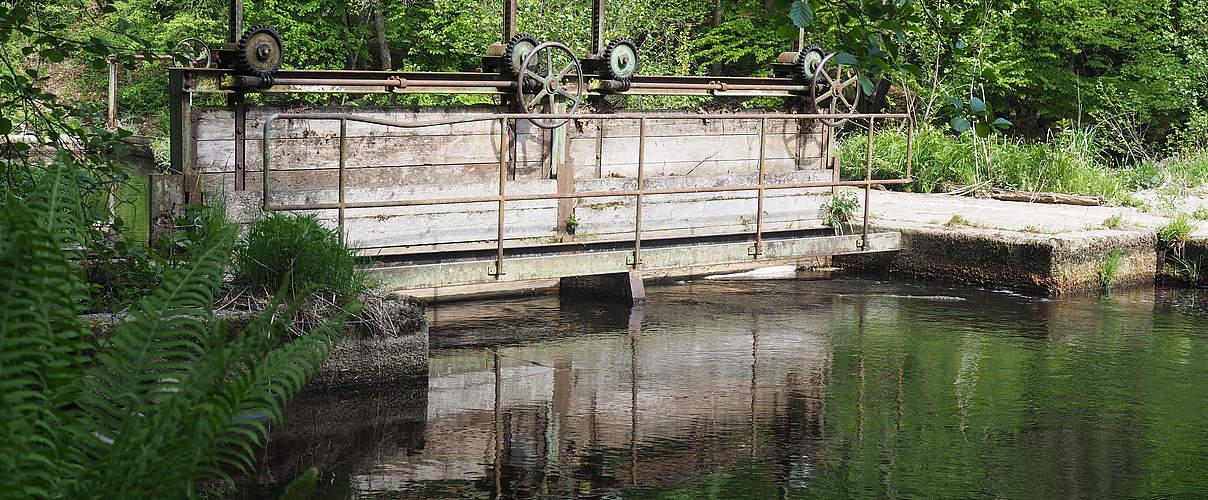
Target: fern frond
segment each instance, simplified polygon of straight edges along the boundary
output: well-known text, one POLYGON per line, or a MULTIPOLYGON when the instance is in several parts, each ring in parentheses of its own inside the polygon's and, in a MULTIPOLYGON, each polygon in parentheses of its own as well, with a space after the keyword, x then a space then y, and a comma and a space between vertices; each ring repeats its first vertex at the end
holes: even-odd
POLYGON ((63 468, 71 468, 71 462, 63 456, 69 451, 57 445, 61 431, 53 424, 61 418, 61 391, 79 375, 83 336, 87 330, 79 317, 82 308, 79 301, 87 291, 69 259, 82 240, 76 229, 82 222, 78 219, 79 193, 66 168, 56 163, 51 166, 42 188, 21 199, 5 192, 5 210, 0 211, 0 273, 0 337, 0 419, 5 424, 0 429, 0 458, 0 496, 44 497, 53 495, 61 478, 63 468))

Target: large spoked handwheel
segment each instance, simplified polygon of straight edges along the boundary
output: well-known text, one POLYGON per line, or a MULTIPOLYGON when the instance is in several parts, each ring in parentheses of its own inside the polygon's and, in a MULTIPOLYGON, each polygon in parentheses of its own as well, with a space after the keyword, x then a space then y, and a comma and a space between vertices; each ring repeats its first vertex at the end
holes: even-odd
MULTIPOLYGON (((823 58, 817 65, 812 78, 810 97, 815 110, 826 110, 831 114, 856 114, 862 91, 860 87, 858 73, 851 67, 834 61, 835 54, 830 54, 823 58)), ((837 120, 825 119, 820 120, 825 124, 832 127, 841 125, 847 122, 850 118, 842 118, 837 120)))
POLYGON ((202 40, 195 38, 185 38, 175 46, 175 50, 181 54, 186 60, 187 67, 192 68, 209 68, 211 64, 211 53, 207 44, 202 40))
MULTIPOLYGON (((566 113, 576 113, 582 101, 585 87, 582 69, 573 52, 563 44, 556 42, 546 42, 536 46, 524 59, 516 83, 516 96, 523 113, 543 113, 540 105, 547 101, 552 110, 555 99, 561 98, 569 102, 570 106, 566 113), (574 85, 572 90, 567 84, 574 85)), ((553 129, 565 124, 567 119, 542 120, 538 119, 529 119, 533 124, 539 127, 553 129)))

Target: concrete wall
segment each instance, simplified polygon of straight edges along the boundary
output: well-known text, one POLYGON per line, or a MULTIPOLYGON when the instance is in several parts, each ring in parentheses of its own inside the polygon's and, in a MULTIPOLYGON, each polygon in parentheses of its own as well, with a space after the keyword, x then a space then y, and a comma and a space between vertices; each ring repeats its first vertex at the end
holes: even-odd
MULTIPOLYGON (((488 121, 410 129, 348 122, 346 194, 347 201, 375 201, 497 195, 499 122, 488 121)), ((511 194, 635 189, 639 143, 637 120, 570 122, 563 138, 521 120, 509 133, 511 153, 507 189, 511 194)), ((647 121, 646 163, 647 189, 749 184, 757 180, 759 120, 651 120, 647 121)), ((347 210, 348 239, 361 247, 408 246, 410 251, 492 247, 496 232, 496 203, 347 210)), ((339 122, 280 120, 273 127, 271 188, 275 204, 337 201, 339 122)), ((564 221, 572 212, 579 221, 576 239, 629 238, 633 231, 634 205, 632 197, 508 202, 505 235, 510 244, 563 240, 564 221)), ((756 192, 648 196, 643 203, 644 237, 754 231, 756 192)), ((833 173, 821 147, 824 127, 809 123, 769 121, 765 153, 768 182, 787 183, 832 180, 833 173)), ((195 109, 195 170, 206 192, 231 192, 234 185, 233 113, 221 109, 195 109)), ((766 229, 818 227, 817 206, 825 189, 767 191, 764 210, 766 229)), ((495 113, 497 106, 470 107, 321 108, 306 112, 345 112, 400 121, 417 121, 495 113)), ((262 181, 261 124, 266 117, 281 110, 262 108, 248 111, 246 187, 254 192, 234 196, 258 201, 262 181)), ((334 225, 336 210, 322 210, 314 213, 334 225)))

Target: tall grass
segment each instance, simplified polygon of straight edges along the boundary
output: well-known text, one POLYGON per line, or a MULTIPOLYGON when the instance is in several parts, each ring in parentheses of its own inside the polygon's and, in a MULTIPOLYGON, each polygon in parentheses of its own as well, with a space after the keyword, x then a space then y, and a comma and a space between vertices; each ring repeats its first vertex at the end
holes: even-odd
MULTIPOLYGON (((1104 163, 1102 151, 1093 136, 1087 133, 1066 132, 1044 142, 1032 142, 1020 139, 996 136, 985 139, 976 138, 971 134, 952 136, 932 127, 920 127, 914 134, 913 174, 917 182, 905 185, 902 189, 919 192, 933 192, 985 182, 999 188, 1117 197, 1132 187, 1129 170, 1110 167, 1104 163)), ((888 129, 873 136, 873 176, 881 178, 896 178, 904 175, 907 146, 906 136, 902 131, 888 129)), ((864 178, 867 135, 854 134, 841 142, 840 151, 845 179, 864 178)), ((1187 164, 1187 171, 1199 171, 1187 164)))
POLYGON ((321 225, 313 215, 271 213, 252 223, 247 233, 235 247, 232 272, 235 284, 243 286, 260 286, 271 292, 278 290, 288 281, 288 290, 292 297, 307 291, 323 291, 332 293, 343 299, 353 298, 371 286, 368 276, 356 267, 356 252, 341 242, 336 232, 321 225))

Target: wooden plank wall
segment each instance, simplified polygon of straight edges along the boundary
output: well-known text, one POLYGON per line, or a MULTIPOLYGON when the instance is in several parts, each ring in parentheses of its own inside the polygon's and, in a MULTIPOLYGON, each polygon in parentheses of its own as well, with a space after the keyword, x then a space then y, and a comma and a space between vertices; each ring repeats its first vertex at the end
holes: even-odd
MULTIPOLYGON (((486 121, 408 129, 354 122, 348 122, 346 196, 349 202, 487 196, 497 194, 499 122, 486 121)), ((512 126, 507 191, 512 194, 625 190, 636 189, 639 137, 637 120, 571 121, 563 147, 555 160, 549 133, 524 121, 512 126)), ((759 120, 646 120, 646 187, 653 189, 754 184, 758 178, 759 120)), ((408 246, 407 251, 490 247, 496 234, 496 203, 486 203, 347 210, 346 227, 351 241, 364 248, 408 246)), ((339 121, 278 120, 272 129, 270 186, 276 203, 325 202, 337 200, 339 121)), ((510 245, 568 239, 557 230, 570 212, 579 220, 578 240, 627 238, 632 235, 635 211, 632 197, 608 197, 559 202, 555 200, 508 202, 504 235, 510 245)), ((754 231, 756 192, 737 192, 646 196, 643 205, 643 237, 754 231)), ((834 178, 822 151, 824 126, 796 121, 768 121, 764 160, 769 183, 825 181, 834 178)), ((234 186, 233 116, 227 109, 196 109, 195 166, 206 192, 229 192, 234 186)), ((765 198, 765 230, 818 227, 817 206, 830 189, 767 190, 765 198)), ((344 112, 399 121, 419 121, 495 113, 498 107, 322 108, 306 112, 344 112)), ((277 109, 253 109, 248 112, 247 145, 247 188, 261 190, 261 123, 277 109)), ((334 225, 335 210, 316 210, 318 217, 334 225)))

